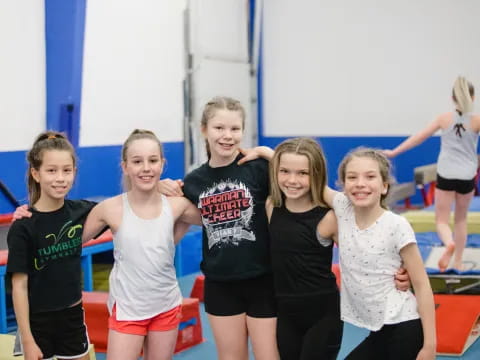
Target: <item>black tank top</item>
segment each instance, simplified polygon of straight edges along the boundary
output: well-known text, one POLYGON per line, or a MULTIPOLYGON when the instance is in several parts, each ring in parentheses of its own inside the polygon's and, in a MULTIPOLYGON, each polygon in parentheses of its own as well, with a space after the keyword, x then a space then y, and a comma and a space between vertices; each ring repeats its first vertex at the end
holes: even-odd
POLYGON ((330 209, 318 206, 306 212, 298 213, 292 213, 284 206, 273 209, 269 227, 271 241, 271 255, 276 297, 283 297, 312 295, 337 291, 335 277, 331 270, 332 260, 333 241, 321 244, 317 238, 316 231, 318 224, 330 209))

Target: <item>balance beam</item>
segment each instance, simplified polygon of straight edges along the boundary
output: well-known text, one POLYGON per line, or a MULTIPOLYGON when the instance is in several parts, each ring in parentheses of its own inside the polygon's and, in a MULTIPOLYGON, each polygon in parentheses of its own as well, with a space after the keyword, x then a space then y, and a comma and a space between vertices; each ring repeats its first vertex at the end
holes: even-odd
POLYGON ((405 208, 411 208, 410 201, 411 196, 415 195, 416 189, 414 182, 409 182, 407 183, 395 184, 391 186, 387 199, 387 206, 391 207, 401 200, 405 201, 405 208))
POLYGON ((437 168, 437 164, 430 164, 414 168, 414 180, 416 185, 421 191, 425 207, 426 206, 432 205, 434 201, 434 193, 436 181, 437 168))

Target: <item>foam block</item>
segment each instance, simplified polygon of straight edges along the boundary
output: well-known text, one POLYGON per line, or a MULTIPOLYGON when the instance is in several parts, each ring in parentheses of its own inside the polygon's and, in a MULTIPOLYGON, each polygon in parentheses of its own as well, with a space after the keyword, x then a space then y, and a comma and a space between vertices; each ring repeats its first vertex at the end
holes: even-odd
POLYGON ((195 298, 202 302, 204 301, 204 285, 205 277, 204 275, 200 275, 195 278, 194 285, 193 285, 190 296, 191 298, 195 298))
MULTIPOLYGON (((107 306, 108 292, 83 292, 83 304, 85 311, 85 318, 90 340, 95 346, 96 351, 101 352, 106 352, 108 341, 108 320, 109 314, 107 306)), ((202 329, 200 316, 199 303, 198 299, 188 298, 184 298, 182 304, 182 315, 175 349, 175 353, 185 350, 204 341, 202 333, 202 329)))
POLYGON ((476 295, 444 295, 436 294, 434 296, 436 307, 437 348, 438 355, 456 356, 460 356, 479 338, 478 325, 480 314, 480 296, 476 295))
POLYGON ((199 304, 199 300, 195 298, 184 298, 182 305, 182 316, 177 337, 177 340, 175 348, 175 353, 185 350, 203 342, 202 328, 201 324, 199 304))
POLYGON ((109 314, 107 305, 108 297, 108 292, 83 292, 83 305, 85 312, 85 320, 90 340, 95 346, 97 352, 106 352, 108 340, 108 322, 109 314))

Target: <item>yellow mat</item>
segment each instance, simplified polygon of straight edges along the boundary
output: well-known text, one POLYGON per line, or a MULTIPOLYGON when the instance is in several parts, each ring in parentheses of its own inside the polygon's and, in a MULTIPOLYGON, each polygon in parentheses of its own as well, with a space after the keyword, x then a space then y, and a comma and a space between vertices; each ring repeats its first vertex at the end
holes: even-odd
MULTIPOLYGON (((25 358, 22 356, 14 356, 12 355, 15 339, 15 335, 4 334, 0 334, 0 360, 22 360, 25 358)), ((95 352, 93 344, 90 344, 89 349, 89 360, 95 360, 96 358, 95 352)))
MULTIPOLYGON (((405 216, 412 226, 415 232, 436 232, 435 221, 435 215, 433 211, 417 210, 413 210, 402 213, 403 216, 405 216)), ((467 225, 469 234, 480 234, 480 212, 469 212, 467 216, 467 225)), ((450 225, 453 226, 453 212, 450 218, 450 225)))

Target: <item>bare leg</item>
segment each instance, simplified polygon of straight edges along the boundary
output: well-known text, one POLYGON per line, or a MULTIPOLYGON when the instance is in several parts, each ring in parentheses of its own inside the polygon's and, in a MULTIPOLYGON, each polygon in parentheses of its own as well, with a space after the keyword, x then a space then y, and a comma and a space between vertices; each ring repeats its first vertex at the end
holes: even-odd
POLYGON ((453 235, 449 223, 451 207, 455 199, 455 192, 435 189, 435 213, 437 234, 445 246, 445 250, 440 259, 438 265, 441 272, 445 271, 448 266, 455 249, 455 244, 453 241, 453 235))
POLYGON ((276 339, 276 328, 277 318, 255 318, 246 316, 248 332, 252 344, 254 355, 256 360, 277 360, 279 357, 276 339))
POLYGON ((108 335, 107 360, 136 360, 140 355, 144 341, 144 336, 140 335, 136 335, 121 333, 110 329, 108 335))
POLYGON ((453 267, 458 270, 463 271, 463 262, 462 264, 463 253, 466 245, 467 237, 467 217, 469 206, 474 195, 474 191, 467 194, 462 194, 456 193, 455 198, 455 206, 454 237, 455 247, 454 262, 453 267))
POLYGON ((176 329, 165 331, 149 331, 146 338, 144 349, 144 360, 172 360, 176 343, 178 331, 178 328, 174 328, 176 329))
POLYGON ((248 337, 246 321, 246 315, 244 312, 243 314, 230 316, 217 316, 208 314, 209 321, 214 335, 219 360, 248 360, 248 337))

